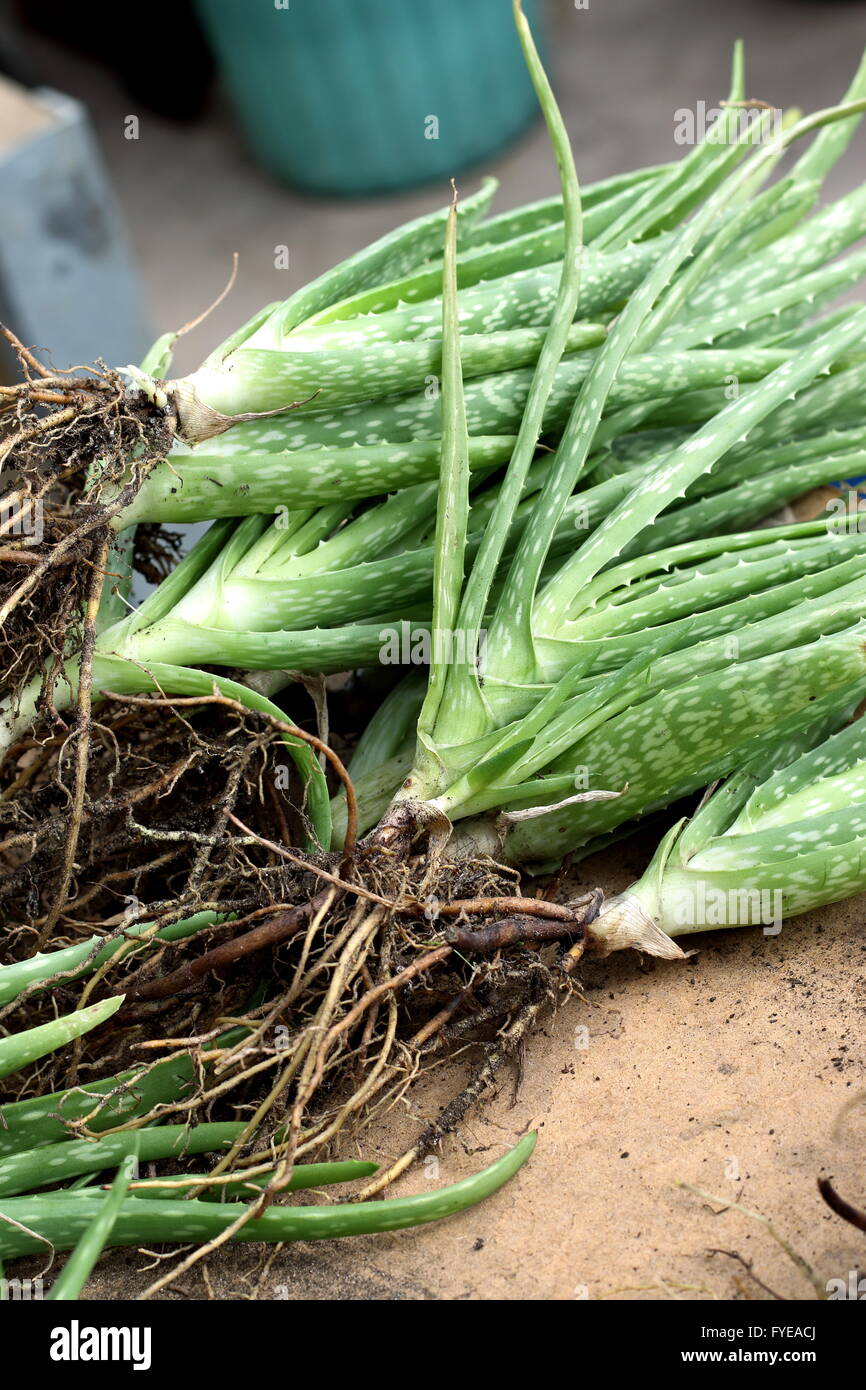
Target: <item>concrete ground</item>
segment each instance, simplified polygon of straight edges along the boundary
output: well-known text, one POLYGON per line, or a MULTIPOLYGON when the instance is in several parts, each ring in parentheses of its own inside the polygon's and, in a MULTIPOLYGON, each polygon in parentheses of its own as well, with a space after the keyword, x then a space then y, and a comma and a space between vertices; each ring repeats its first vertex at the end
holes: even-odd
MULTIPOLYGON (((862 1237, 829 1213, 818 1197, 815 1178, 829 1172, 848 1199, 864 1204, 864 899, 789 923, 776 939, 756 931, 708 934, 697 957, 644 971, 635 956, 587 966, 583 979, 587 1000, 564 1007, 528 1050, 524 1083, 515 1100, 510 1081, 444 1148, 438 1171, 414 1171, 399 1186, 404 1193, 455 1180, 482 1166, 533 1123, 541 1136, 533 1159, 510 1186, 483 1206, 441 1226, 373 1239, 285 1247, 265 1273, 260 1250, 225 1251, 209 1263, 213 1290, 218 1297, 394 1299, 699 1299, 810 1298, 814 1292, 763 1225, 724 1204, 735 1200, 769 1218, 825 1282, 862 1265, 862 1237), (712 1203, 676 1184, 684 1181, 715 1195, 712 1203), (757 1283, 735 1256, 753 1262, 757 1283)), ((103 71, 41 47, 45 79, 87 100, 126 217, 157 329, 175 327, 200 312, 225 283, 233 251, 240 252, 240 273, 231 297, 180 350, 177 365, 189 369, 217 340, 264 302, 285 295, 364 242, 442 200, 445 188, 356 203, 312 199, 278 186, 255 166, 222 99, 200 125, 183 129, 146 116, 138 143, 123 140, 127 102, 103 71), (291 270, 274 270, 273 246, 290 245, 291 270)), ((723 6, 697 6, 686 0, 591 0, 586 11, 561 0, 552 13, 556 83, 585 180, 674 156, 674 111, 724 96, 731 43, 740 34, 747 40, 749 96, 809 108, 831 103, 844 89, 866 40, 866 5, 735 0, 723 6)), ((501 179, 500 209, 551 193, 556 179, 543 131, 537 127, 489 169, 501 179)), ((448 1075, 414 1096, 410 1112, 394 1115, 369 1155, 387 1163, 452 1092, 457 1078, 448 1075)), ((153 1278, 148 1257, 126 1251, 103 1264, 89 1288, 93 1298, 135 1294, 153 1278)), ((650 845, 638 839, 580 867, 584 879, 617 890, 642 868, 650 845)), ((831 183, 837 190, 862 175, 862 143, 831 183)), ((198 1272, 181 1281, 185 1297, 209 1296, 198 1272)))

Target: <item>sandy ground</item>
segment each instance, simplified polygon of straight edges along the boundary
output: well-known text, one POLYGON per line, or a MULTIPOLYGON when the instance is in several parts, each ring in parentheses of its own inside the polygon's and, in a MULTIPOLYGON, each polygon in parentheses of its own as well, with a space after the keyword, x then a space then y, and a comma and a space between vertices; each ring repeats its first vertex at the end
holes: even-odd
MULTIPOLYGON (((535 1154, 513 1181, 482 1206, 435 1225, 384 1236, 285 1246, 264 1272, 265 1247, 232 1250, 207 1261, 212 1291, 217 1298, 395 1300, 769 1299, 732 1256, 707 1253, 713 1247, 739 1253, 768 1287, 787 1300, 815 1297, 811 1287, 761 1224, 722 1205, 736 1200, 768 1218, 825 1283, 865 1264, 862 1236, 827 1211, 816 1190, 817 1175, 831 1174, 839 1190, 857 1203, 866 1198, 862 1159, 865 1136, 866 896, 785 924, 775 938, 756 930, 708 933, 692 941, 700 949, 687 963, 643 962, 633 953, 585 965, 580 978, 585 995, 562 1008, 528 1046, 524 1077, 515 1101, 515 1074, 504 1075, 498 1093, 446 1143, 440 1159, 407 1175, 394 1191, 409 1193, 456 1181, 489 1163, 531 1126, 539 1131, 535 1154), (711 1204, 677 1184, 690 1183, 720 1198, 711 1204)), ((365 1156, 391 1162, 452 1093, 460 1073, 453 1067, 412 1096, 412 1113, 392 1116, 379 1147, 365 1147, 365 1156)), ((87 1290, 92 1298, 134 1297, 154 1276, 151 1259, 132 1251, 110 1255, 87 1290)), ((645 835, 582 864, 581 879, 618 891, 640 870, 651 840, 645 835)), ((208 1297, 201 1275, 193 1271, 178 1283, 187 1298, 208 1297)))

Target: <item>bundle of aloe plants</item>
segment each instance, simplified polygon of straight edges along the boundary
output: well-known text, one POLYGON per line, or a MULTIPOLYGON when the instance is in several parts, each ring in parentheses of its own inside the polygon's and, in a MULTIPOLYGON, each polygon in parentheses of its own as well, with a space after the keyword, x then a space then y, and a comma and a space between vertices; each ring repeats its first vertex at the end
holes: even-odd
POLYGON ((361 1189, 369 1198, 458 1124, 545 1007, 563 995, 583 951, 629 947, 676 956, 669 910, 688 875, 716 872, 750 890, 764 863, 789 912, 858 890, 860 866, 842 871, 860 821, 833 819, 858 771, 845 763, 859 736, 842 730, 822 753, 803 751, 845 720, 866 692, 866 540, 858 526, 800 519, 754 527, 812 489, 865 473, 866 307, 833 303, 866 273, 866 185, 816 211, 822 179, 843 154, 866 105, 866 61, 840 105, 804 118, 747 103, 741 50, 718 126, 682 160, 579 188, 567 135, 519 8, 516 21, 559 166, 560 196, 489 218, 491 188, 399 229, 243 326, 188 379, 170 379, 170 334, 139 367, 63 379, 18 344, 24 379, 3 398, 15 516, 45 507, 45 553, 5 540, 6 695, 0 713, 6 760, 3 904, 11 922, 10 963, 0 969, 0 1064, 17 1087, 0 1126, 0 1255, 72 1246, 80 1283, 102 1243, 206 1240, 181 1269, 224 1240, 343 1234, 431 1219, 490 1192, 528 1156, 531 1136, 476 1180, 429 1197, 300 1210, 276 1200, 292 1189, 372 1174, 334 1158, 340 1142, 364 1136, 449 1049, 481 1046, 481 1064, 397 1164, 361 1189), (546 872, 722 777, 728 779, 621 903, 520 887, 519 871, 546 872), (184 519, 214 522, 188 556, 174 565, 157 528, 184 519), (134 543, 138 559, 169 571, 138 609, 128 599, 134 543), (811 795, 829 807, 808 855, 790 858, 811 795), (134 1157, 173 1160, 173 1172, 142 1183, 127 1166, 134 1157), (274 701, 288 683, 293 712, 312 694, 316 733, 274 701), (323 675, 360 671, 328 711, 323 675), (209 1170, 186 1171, 187 1154, 218 1153, 209 1170), (92 1182, 121 1164, 107 1197, 92 1182), (788 149, 807 136, 805 152, 779 170, 788 149))

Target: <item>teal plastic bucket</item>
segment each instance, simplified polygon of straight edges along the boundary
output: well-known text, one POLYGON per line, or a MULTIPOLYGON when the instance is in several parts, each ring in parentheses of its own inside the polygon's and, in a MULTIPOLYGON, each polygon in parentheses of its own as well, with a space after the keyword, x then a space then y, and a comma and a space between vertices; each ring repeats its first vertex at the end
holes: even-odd
MULTIPOLYGON (((198 11, 251 145, 262 163, 279 178, 318 193, 357 195, 394 190, 445 178, 485 159, 512 141, 536 115, 537 105, 514 27, 510 0, 276 0, 197 0, 198 11)), ((524 9, 539 42, 539 14, 535 0, 525 0, 524 9)))

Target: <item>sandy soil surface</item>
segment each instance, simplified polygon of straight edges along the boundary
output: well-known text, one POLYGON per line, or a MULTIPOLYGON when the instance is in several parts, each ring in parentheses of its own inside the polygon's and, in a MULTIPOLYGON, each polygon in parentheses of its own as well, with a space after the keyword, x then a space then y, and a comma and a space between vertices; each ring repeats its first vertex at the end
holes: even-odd
MULTIPOLYGON (((489 1163, 531 1126, 539 1129, 536 1153, 512 1182, 484 1205, 442 1223, 391 1235, 285 1246, 277 1255, 261 1246, 226 1251, 208 1260, 210 1287, 192 1270, 169 1297, 216 1298, 405 1300, 770 1299, 732 1255, 707 1253, 712 1247, 739 1254, 769 1289, 789 1300, 815 1297, 813 1289, 762 1224, 723 1204, 738 1202, 766 1216, 824 1282, 865 1265, 863 1238, 827 1210, 816 1191, 817 1175, 831 1175, 841 1193, 864 1203, 866 951, 866 895, 786 924, 775 938, 754 930, 708 933, 692 939, 699 952, 684 963, 644 962, 632 953, 586 964, 580 977, 585 997, 563 1007, 529 1046, 518 1094, 514 1072, 504 1077, 497 1093, 445 1145, 440 1158, 407 1174, 395 1190, 406 1193, 456 1181, 489 1163), (711 1203, 677 1184, 697 1186, 721 1199, 711 1203)), ((383 1163, 393 1160, 459 1084, 459 1068, 452 1067, 412 1095, 412 1112, 392 1116, 378 1146, 364 1152, 383 1163)), ((110 1255, 87 1290, 91 1298, 133 1297, 154 1278, 151 1259, 133 1250, 110 1255)), ((618 891, 640 870, 652 841, 646 834, 582 864, 581 879, 618 891)))

